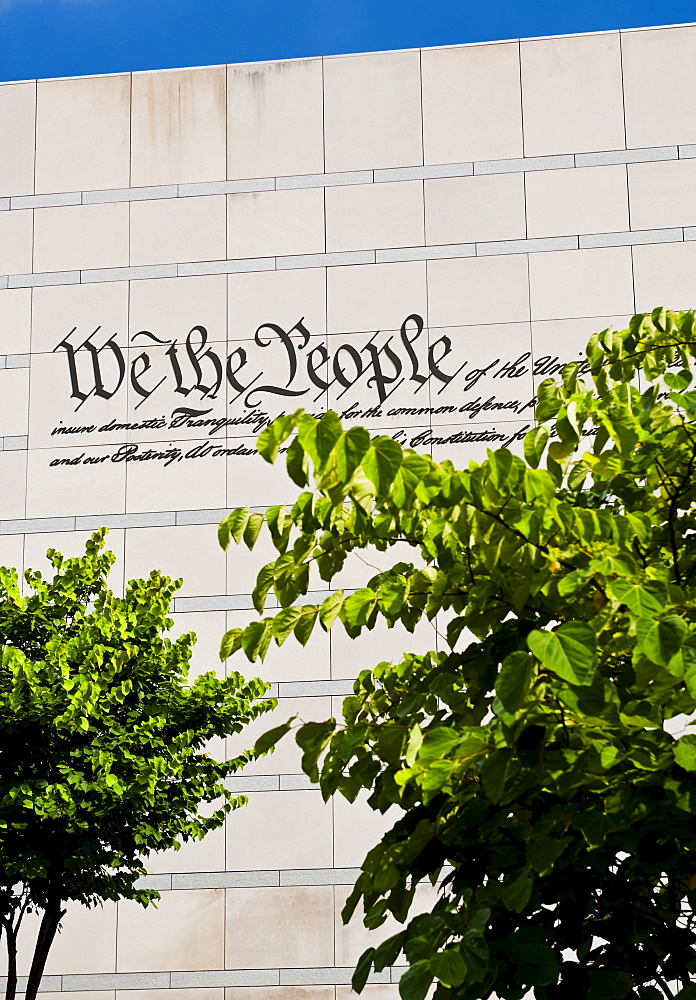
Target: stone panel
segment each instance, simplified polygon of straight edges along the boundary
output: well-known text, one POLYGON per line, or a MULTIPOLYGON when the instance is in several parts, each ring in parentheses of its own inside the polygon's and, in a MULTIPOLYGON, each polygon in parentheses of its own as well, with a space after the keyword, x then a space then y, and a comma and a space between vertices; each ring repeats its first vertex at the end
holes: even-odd
POLYGON ((3 155, 0 161, 0 197, 32 194, 34 190, 35 124, 36 83, 5 84, 0 86, 0 149, 11 151, 11 155, 3 155))
POLYGON ((121 188, 130 184, 130 109, 131 75, 120 75, 75 79, 39 81, 37 89, 36 128, 36 193, 121 188))
POLYGON ((227 113, 228 135, 227 168, 229 178, 251 178, 284 175, 321 173, 324 169, 322 63, 319 58, 228 67, 227 113))
POLYGON ((224 66, 201 69, 164 71, 157 73, 137 73, 133 75, 132 145, 131 182, 133 186, 141 186, 222 180, 226 175, 226 74, 224 66))
POLYGON ((528 156, 625 148, 623 113, 620 40, 617 32, 602 34, 581 35, 523 41, 521 47, 522 109, 524 125, 524 154, 528 156))

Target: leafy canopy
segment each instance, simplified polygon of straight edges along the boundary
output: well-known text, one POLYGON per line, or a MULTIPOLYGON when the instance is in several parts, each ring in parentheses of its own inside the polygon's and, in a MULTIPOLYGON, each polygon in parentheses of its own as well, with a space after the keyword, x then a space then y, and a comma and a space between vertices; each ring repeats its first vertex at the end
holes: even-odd
POLYGON ((17 930, 27 909, 44 911, 27 996, 37 987, 50 944, 68 899, 90 906, 107 899, 130 898, 146 906, 160 896, 138 884, 147 855, 200 837, 222 824, 228 812, 245 801, 228 790, 224 780, 255 756, 252 751, 218 762, 206 750, 209 739, 237 732, 276 703, 261 699, 269 686, 260 680, 246 681, 236 672, 221 680, 211 671, 189 682, 188 671, 195 634, 189 633, 173 641, 164 634, 174 625, 169 613, 173 593, 182 584, 153 571, 147 580, 131 580, 122 599, 108 590, 107 577, 115 556, 104 549, 105 528, 92 535, 83 557, 66 559, 52 549, 48 554, 55 573, 51 580, 29 569, 25 574, 28 596, 22 596, 16 571, 0 567, 0 925, 10 953, 9 996, 14 992, 13 965, 17 930))
MULTIPOLYGON (((293 633, 304 644, 317 620, 325 630, 338 624, 354 637, 382 620, 413 630, 421 619, 437 620, 447 635, 440 649, 362 671, 339 720, 304 724, 297 731, 305 772, 320 783, 325 799, 338 791, 351 801, 366 788, 372 809, 396 811, 393 827, 367 855, 343 919, 362 902, 366 926, 378 927, 391 913, 404 929, 362 956, 352 982, 360 991, 369 973, 395 963, 403 951, 409 968, 399 984, 403 1000, 423 1000, 434 980, 437 998, 522 998, 531 988, 539 1000, 696 997, 696 734, 682 730, 696 711, 696 533, 695 529, 696 391, 690 388, 696 343, 695 314, 660 311, 634 317, 625 332, 606 330, 590 339, 584 363, 565 366, 561 382, 540 385, 535 426, 525 437, 523 458, 503 448, 461 470, 358 428, 344 429, 331 411, 318 421, 301 412, 278 420, 259 437, 259 451, 270 462, 285 448, 288 473, 303 491, 294 506, 259 514, 237 509, 220 526, 220 541, 253 544, 265 526, 279 555, 260 571, 253 599, 260 614, 272 590, 283 610, 224 636, 222 656, 241 648, 252 660, 293 633), (405 540, 413 549, 413 562, 397 562, 352 594, 333 593, 319 606, 298 606, 314 571, 329 583, 352 552, 374 547, 382 552, 405 540), (442 885, 431 911, 413 915, 415 887, 425 880, 442 885)), ((291 727, 292 720, 258 742, 266 751, 291 727)))

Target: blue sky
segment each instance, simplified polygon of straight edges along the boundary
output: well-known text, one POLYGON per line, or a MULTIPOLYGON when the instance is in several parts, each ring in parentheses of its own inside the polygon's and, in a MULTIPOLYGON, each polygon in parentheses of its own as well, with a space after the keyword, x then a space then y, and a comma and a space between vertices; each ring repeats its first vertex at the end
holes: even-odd
POLYGON ((0 0, 0 80, 11 80, 274 59, 590 31, 612 28, 681 23, 696 20, 695 4, 679 0, 588 0, 567 4, 552 0, 317 0, 0 0))

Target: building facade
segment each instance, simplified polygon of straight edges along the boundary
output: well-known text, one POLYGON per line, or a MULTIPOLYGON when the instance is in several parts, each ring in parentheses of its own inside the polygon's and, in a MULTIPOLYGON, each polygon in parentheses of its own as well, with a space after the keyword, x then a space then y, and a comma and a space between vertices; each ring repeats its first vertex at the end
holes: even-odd
MULTIPOLYGON (((516 447, 532 421, 535 386, 577 356, 591 333, 658 305, 687 309, 696 301, 696 103, 690 97, 690 68, 696 61, 696 25, 249 65, 1 84, 0 102, 0 564, 44 569, 47 547, 77 555, 91 529, 107 524, 117 560, 113 587, 154 567, 185 580, 175 604, 176 630, 198 633, 194 667, 221 670, 216 652, 224 630, 250 620, 252 579, 270 549, 220 551, 216 524, 231 506, 291 502, 297 493, 282 469, 266 465, 254 452, 255 435, 277 413, 302 406, 314 413, 333 407, 342 417, 459 464, 504 444, 516 447)), ((301 774, 298 751, 289 741, 235 780, 251 802, 201 843, 152 860, 148 882, 163 892, 158 910, 124 902, 88 912, 72 907, 48 962, 44 991, 82 1000, 348 1000, 351 969, 370 939, 358 921, 344 928, 339 914, 365 852, 379 838, 383 823, 362 802, 325 804, 301 774)), ((439 641, 433 628, 423 625, 414 636, 378 631, 353 642, 317 631, 306 650, 290 643, 271 652, 262 670, 280 699, 278 717, 324 718, 337 711, 359 668, 439 641)), ((398 968, 373 978, 364 995, 373 1000, 397 996, 398 968)), ((355 558, 334 585, 359 588, 374 570, 355 558)), ((241 655, 234 668, 252 670, 241 655)))

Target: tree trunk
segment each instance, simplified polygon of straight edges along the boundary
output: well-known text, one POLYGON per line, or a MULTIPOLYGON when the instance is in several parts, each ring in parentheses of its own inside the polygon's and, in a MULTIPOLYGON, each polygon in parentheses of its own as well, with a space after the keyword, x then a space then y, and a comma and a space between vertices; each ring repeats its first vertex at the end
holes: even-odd
POLYGON ((5 996, 6 1000, 15 1000, 17 983, 17 937, 16 930, 12 925, 11 921, 3 922, 3 928, 5 932, 7 944, 8 963, 6 993, 5 996))
POLYGON ((40 984, 47 958, 61 919, 66 911, 61 908, 61 901, 58 899, 49 903, 44 912, 39 930, 26 989, 25 1000, 35 1000, 40 984))

